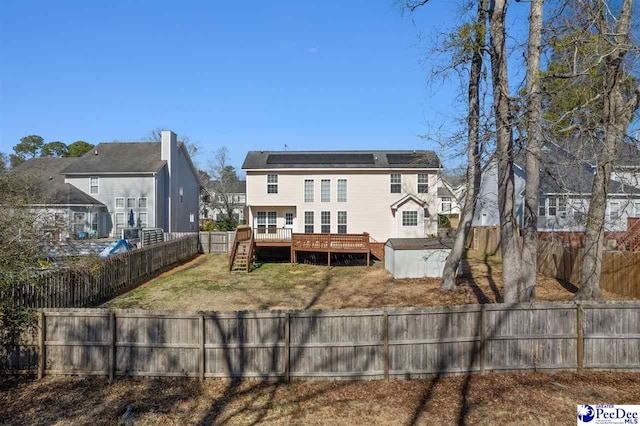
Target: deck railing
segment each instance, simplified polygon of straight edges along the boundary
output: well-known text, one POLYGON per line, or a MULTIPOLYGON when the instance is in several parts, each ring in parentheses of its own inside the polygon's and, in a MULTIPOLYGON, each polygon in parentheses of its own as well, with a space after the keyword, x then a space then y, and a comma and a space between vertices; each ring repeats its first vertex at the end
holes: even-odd
POLYGON ((292 233, 292 247, 297 250, 305 250, 338 251, 342 250, 349 251, 369 251, 369 234, 318 234, 292 233))
POLYGON ((254 240, 257 241, 283 242, 287 242, 291 241, 292 230, 288 228, 256 228, 253 230, 254 234, 254 240))

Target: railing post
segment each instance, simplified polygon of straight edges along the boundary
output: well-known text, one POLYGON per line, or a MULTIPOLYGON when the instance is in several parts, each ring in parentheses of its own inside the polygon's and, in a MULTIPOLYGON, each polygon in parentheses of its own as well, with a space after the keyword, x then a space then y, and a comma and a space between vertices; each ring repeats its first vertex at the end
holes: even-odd
POLYGON ((582 317, 583 319, 583 307, 581 303, 578 303, 576 307, 576 314, 577 322, 576 320, 577 332, 577 368, 580 372, 583 368, 584 339, 583 330, 582 317))
POLYGON ((38 379, 42 379, 44 377, 46 364, 46 349, 45 345, 46 329, 46 316, 44 311, 39 312, 39 322, 38 345, 39 350, 38 367, 38 379))

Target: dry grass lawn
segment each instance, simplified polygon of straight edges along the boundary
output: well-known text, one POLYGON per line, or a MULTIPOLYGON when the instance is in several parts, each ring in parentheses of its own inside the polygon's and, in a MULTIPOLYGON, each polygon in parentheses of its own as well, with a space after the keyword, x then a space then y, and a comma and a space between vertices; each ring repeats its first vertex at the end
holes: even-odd
MULTIPOLYGON (((282 263, 263 263, 249 274, 227 272, 227 255, 202 255, 191 262, 168 272, 128 293, 108 302, 106 306, 118 308, 134 308, 168 310, 209 310, 222 311, 268 309, 301 309, 358 308, 394 306, 428 306, 501 302, 501 265, 499 259, 481 257, 471 254, 463 266, 464 276, 459 279, 458 291, 450 294, 442 294, 438 289, 439 279, 414 279, 394 280, 385 270, 380 262, 371 267, 359 266, 346 266, 332 267, 282 263)), ((573 285, 540 275, 537 290, 537 301, 554 301, 571 300, 576 289, 573 285)), ((604 292, 607 299, 623 299, 624 297, 604 292)))
POLYGON ((126 411, 130 414, 126 417, 141 425, 250 424, 393 424, 412 425, 467 424, 471 425, 492 424, 536 425, 576 424, 576 404, 637 404, 640 400, 640 373, 603 372, 565 373, 550 374, 534 373, 512 374, 495 374, 447 377, 436 380, 340 382, 312 381, 288 384, 257 382, 227 382, 220 380, 208 380, 203 383, 188 379, 120 379, 111 384, 104 378, 46 378, 41 381, 0 381, 0 424, 71 425, 118 424, 126 411))

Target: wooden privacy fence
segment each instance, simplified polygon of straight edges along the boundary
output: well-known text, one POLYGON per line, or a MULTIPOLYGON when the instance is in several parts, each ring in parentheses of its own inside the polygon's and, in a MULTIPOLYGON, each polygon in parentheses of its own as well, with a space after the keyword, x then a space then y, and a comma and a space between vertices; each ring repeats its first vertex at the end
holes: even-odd
POLYGON ((113 256, 99 262, 95 268, 62 269, 38 273, 34 280, 25 284, 16 283, 11 289, 12 299, 17 305, 34 308, 60 308, 89 306, 109 299, 136 286, 152 277, 157 272, 167 267, 190 258, 198 253, 198 242, 197 233, 129 252, 113 256))
POLYGON ((611 302, 599 304, 552 303, 519 305, 492 304, 451 307, 318 311, 286 311, 225 313, 205 312, 157 312, 137 310, 47 310, 40 313, 40 327, 21 347, 5 357, 7 367, 15 372, 45 374, 78 374, 114 376, 163 376, 280 378, 284 380, 311 378, 341 379, 412 378, 438 374, 517 370, 594 369, 640 369, 640 302, 611 302))
MULTIPOLYGON (((609 291, 622 295, 635 298, 640 298, 640 252, 605 251, 603 256, 602 269, 600 279, 600 288, 609 291)), ((568 282, 579 287, 581 263, 584 249, 566 247, 560 244, 548 241, 538 241, 538 272, 548 276, 557 278, 568 282)))
POLYGON ((235 231, 213 232, 208 232, 203 231, 199 232, 187 232, 179 233, 175 232, 169 233, 165 233, 165 240, 170 240, 189 235, 198 235, 199 240, 199 244, 198 248, 201 253, 209 254, 210 253, 227 253, 231 252, 235 234, 235 231))

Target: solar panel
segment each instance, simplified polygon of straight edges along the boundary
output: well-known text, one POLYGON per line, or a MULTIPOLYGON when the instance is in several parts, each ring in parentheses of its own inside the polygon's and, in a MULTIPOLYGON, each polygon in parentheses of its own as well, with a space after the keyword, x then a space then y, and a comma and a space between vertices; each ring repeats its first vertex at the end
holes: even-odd
POLYGON ((426 165, 431 164, 432 160, 429 155, 422 154, 418 154, 410 153, 406 154, 402 153, 401 154, 395 153, 397 154, 387 153, 387 160, 390 165, 412 165, 410 164, 419 165, 426 165))
POLYGON ((302 165, 335 164, 359 164, 364 165, 371 164, 371 165, 375 164, 375 160, 373 154, 345 154, 323 153, 303 153, 299 154, 270 154, 267 159, 267 164, 298 164, 302 165))

